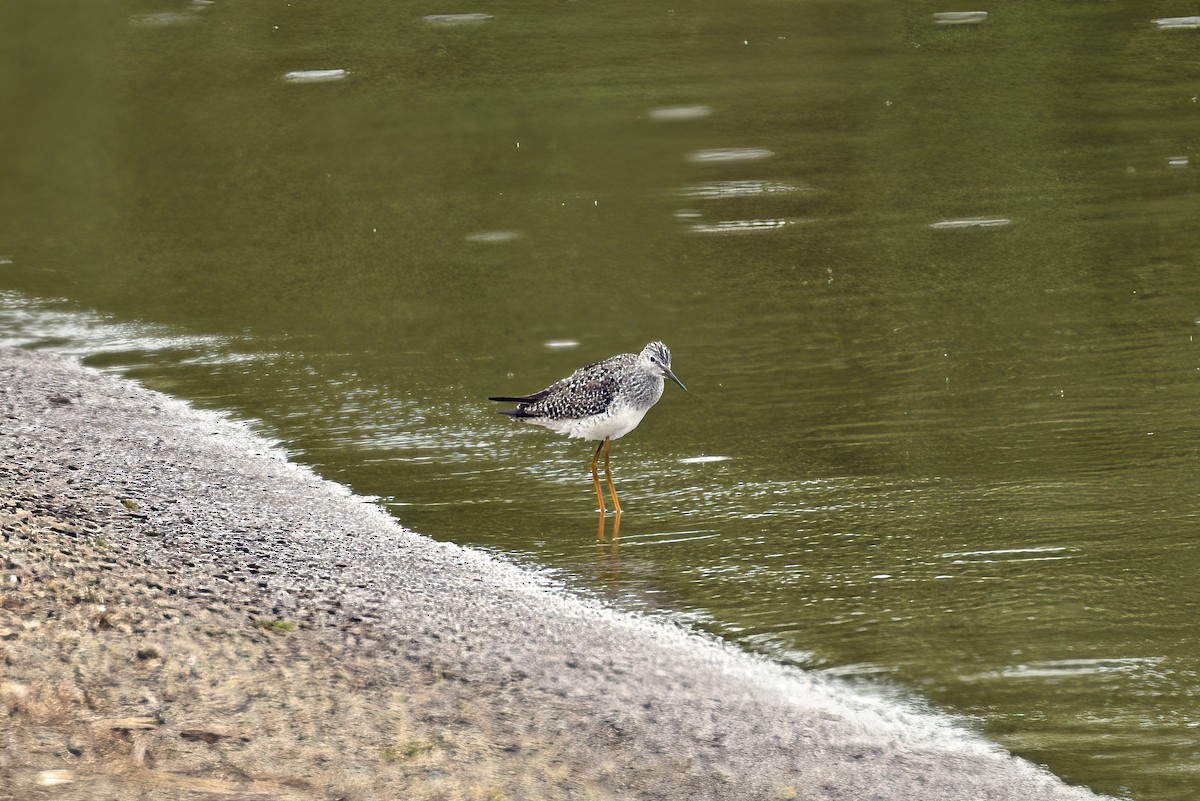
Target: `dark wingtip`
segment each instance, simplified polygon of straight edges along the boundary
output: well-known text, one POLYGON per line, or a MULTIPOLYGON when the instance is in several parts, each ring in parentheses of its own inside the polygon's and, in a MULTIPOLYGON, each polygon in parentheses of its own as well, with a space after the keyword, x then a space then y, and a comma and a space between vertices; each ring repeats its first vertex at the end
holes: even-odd
POLYGON ((526 404, 530 403, 530 398, 526 397, 492 396, 487 399, 494 401, 516 403, 521 404, 516 408, 498 410, 498 413, 510 416, 516 418, 526 418, 535 416, 527 413, 526 408, 526 404))

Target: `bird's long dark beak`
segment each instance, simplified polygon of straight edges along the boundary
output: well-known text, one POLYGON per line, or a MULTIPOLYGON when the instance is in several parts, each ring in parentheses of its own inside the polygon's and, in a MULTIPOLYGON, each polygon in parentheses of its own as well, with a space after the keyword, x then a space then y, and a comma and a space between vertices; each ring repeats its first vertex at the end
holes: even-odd
POLYGON ((664 367, 664 371, 666 376, 668 377, 681 387, 685 392, 687 389, 684 385, 670 369, 664 367))

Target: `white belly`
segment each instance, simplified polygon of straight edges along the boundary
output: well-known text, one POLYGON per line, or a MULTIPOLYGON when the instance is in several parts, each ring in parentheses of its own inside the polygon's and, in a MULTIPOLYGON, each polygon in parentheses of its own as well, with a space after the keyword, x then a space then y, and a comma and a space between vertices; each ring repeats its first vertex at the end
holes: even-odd
POLYGON ((586 418, 554 420, 545 418, 527 420, 569 437, 597 441, 605 439, 618 439, 636 428, 648 409, 639 409, 626 407, 607 414, 591 416, 586 418))

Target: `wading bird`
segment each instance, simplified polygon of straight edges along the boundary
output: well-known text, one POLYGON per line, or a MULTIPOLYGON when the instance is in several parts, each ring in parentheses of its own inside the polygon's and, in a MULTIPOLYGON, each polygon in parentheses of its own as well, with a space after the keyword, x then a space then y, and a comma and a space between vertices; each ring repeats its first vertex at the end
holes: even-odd
POLYGON ((536 393, 514 397, 491 397, 490 400, 516 403, 518 408, 499 411, 518 420, 548 428, 560 434, 599 442, 591 464, 593 480, 602 516, 607 512, 597 472, 598 459, 603 450, 606 479, 617 517, 622 513, 612 480, 610 465, 611 442, 635 429, 646 413, 662 396, 667 377, 686 391, 686 387, 671 370, 671 352, 664 343, 656 341, 646 345, 639 354, 621 354, 578 369, 571 375, 536 393))

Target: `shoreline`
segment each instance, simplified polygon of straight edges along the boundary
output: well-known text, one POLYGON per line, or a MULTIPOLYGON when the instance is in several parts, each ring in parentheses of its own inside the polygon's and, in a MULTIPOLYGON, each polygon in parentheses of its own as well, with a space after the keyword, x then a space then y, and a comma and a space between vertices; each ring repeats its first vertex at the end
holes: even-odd
POLYGON ((48 353, 0 348, 0 656, 6 661, 0 696, 9 714, 0 727, 0 798, 175 797, 495 799, 995 799, 1063 801, 1099 798, 937 716, 853 693, 843 685, 775 664, 670 626, 567 594, 514 565, 408 531, 367 501, 287 460, 283 451, 237 424, 123 379, 48 353))

